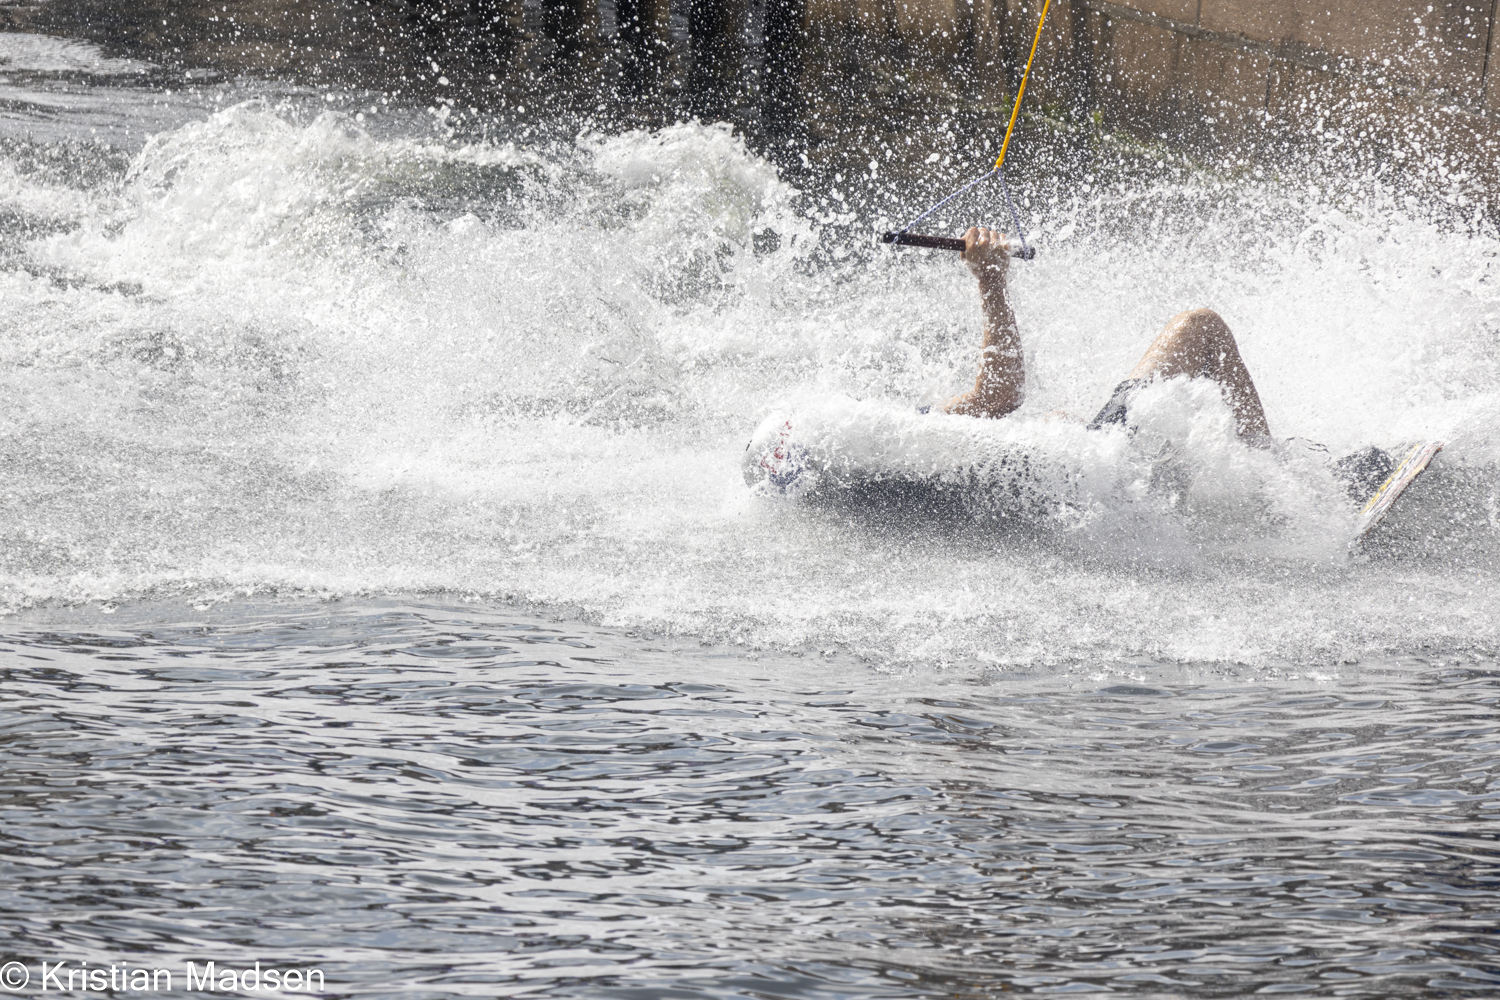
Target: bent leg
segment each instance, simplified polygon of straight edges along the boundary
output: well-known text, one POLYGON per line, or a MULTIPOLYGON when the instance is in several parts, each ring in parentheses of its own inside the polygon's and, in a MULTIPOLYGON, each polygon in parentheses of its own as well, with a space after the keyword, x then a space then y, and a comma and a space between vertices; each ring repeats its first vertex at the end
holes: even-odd
POLYGON ((1168 378, 1175 376, 1208 377, 1219 384, 1235 417, 1238 436, 1249 439, 1268 438, 1270 433, 1258 394, 1231 332, 1221 317, 1211 309, 1194 309, 1174 316, 1147 350, 1130 375, 1131 379, 1168 378))

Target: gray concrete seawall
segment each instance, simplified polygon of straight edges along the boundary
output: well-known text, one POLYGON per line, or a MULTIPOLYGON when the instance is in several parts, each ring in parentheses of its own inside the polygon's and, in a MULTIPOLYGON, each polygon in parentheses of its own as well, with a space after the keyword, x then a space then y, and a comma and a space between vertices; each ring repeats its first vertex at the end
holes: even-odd
MULTIPOLYGON (((1062 116, 1088 114, 1104 126, 1232 165, 1275 161, 1289 155, 1350 155, 1352 162, 1393 158, 1415 170, 1464 178, 1471 188, 1495 191, 1500 157, 1500 60, 1493 60, 1497 0, 1439 0, 1433 3, 1373 0, 1053 0, 1028 91, 1028 107, 1050 108, 1062 116)), ((841 45, 876 49, 892 103, 940 94, 958 104, 994 107, 1010 100, 1041 12, 1042 0, 923 0, 808 0, 808 36, 827 40, 834 25, 841 45)), ((826 44, 810 53, 809 76, 839 74, 838 46, 826 44)), ((833 92, 827 84, 808 88, 814 96, 833 92)))

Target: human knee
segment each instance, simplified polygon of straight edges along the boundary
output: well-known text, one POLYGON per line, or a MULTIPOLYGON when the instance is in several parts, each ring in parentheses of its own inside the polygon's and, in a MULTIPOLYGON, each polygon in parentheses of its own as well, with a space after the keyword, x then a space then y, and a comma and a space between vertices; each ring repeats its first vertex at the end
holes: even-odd
POLYGON ((1218 377, 1226 361, 1238 353, 1234 339, 1222 317, 1212 309, 1198 308, 1182 312, 1172 317, 1132 373, 1130 377, 1172 377, 1180 375, 1218 377))
POLYGON ((1173 339, 1184 346, 1199 349, 1234 350, 1235 342, 1227 324, 1217 312, 1208 308, 1197 308, 1180 313, 1171 320, 1167 328, 1175 335, 1173 339))
POLYGON ((1169 326, 1216 334, 1220 332, 1227 333, 1229 328, 1218 312, 1206 307, 1200 307, 1179 313, 1169 321, 1169 326))

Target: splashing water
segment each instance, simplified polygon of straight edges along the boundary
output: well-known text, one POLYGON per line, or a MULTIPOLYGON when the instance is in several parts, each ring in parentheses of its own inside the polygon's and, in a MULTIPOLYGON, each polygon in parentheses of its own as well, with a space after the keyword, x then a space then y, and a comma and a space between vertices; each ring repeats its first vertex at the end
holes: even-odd
POLYGON ((1495 648, 1497 302, 1494 235, 1443 226, 1376 194, 1359 201, 1247 181, 1094 192, 1044 207, 1033 221, 1044 255, 1011 273, 1031 378, 1026 406, 1003 431, 1022 446, 1087 463, 1088 497, 1067 519, 926 518, 803 506, 750 494, 737 469, 749 432, 768 414, 848 397, 907 412, 971 381, 979 326, 972 280, 952 257, 877 251, 849 214, 823 212, 725 128, 693 124, 558 143, 476 142, 374 132, 340 112, 310 118, 252 101, 155 136, 113 180, 90 184, 0 161, 0 404, 5 420, 0 600, 5 606, 181 595, 205 604, 231 593, 446 592, 546 605, 605 624, 792 649, 840 646, 879 661, 1018 663, 1141 654, 1165 659, 1325 661, 1380 650, 1495 648), (1206 304, 1236 331, 1277 438, 1302 437, 1338 453, 1435 437, 1449 446, 1364 553, 1346 551, 1351 514, 1320 461, 1242 448, 1215 393, 1195 383, 1153 386, 1134 407, 1135 435, 1101 446, 1049 412, 1091 416, 1172 313, 1206 304))

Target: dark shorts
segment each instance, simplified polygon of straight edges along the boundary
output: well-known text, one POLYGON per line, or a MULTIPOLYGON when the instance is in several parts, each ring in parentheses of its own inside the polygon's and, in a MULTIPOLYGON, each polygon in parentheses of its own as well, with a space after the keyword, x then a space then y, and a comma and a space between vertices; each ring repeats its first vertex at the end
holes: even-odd
POLYGON ((1129 400, 1134 391, 1149 380, 1132 378, 1125 380, 1118 384, 1109 400, 1088 425, 1088 429, 1100 429, 1107 425, 1116 424, 1125 425, 1127 417, 1129 400))

